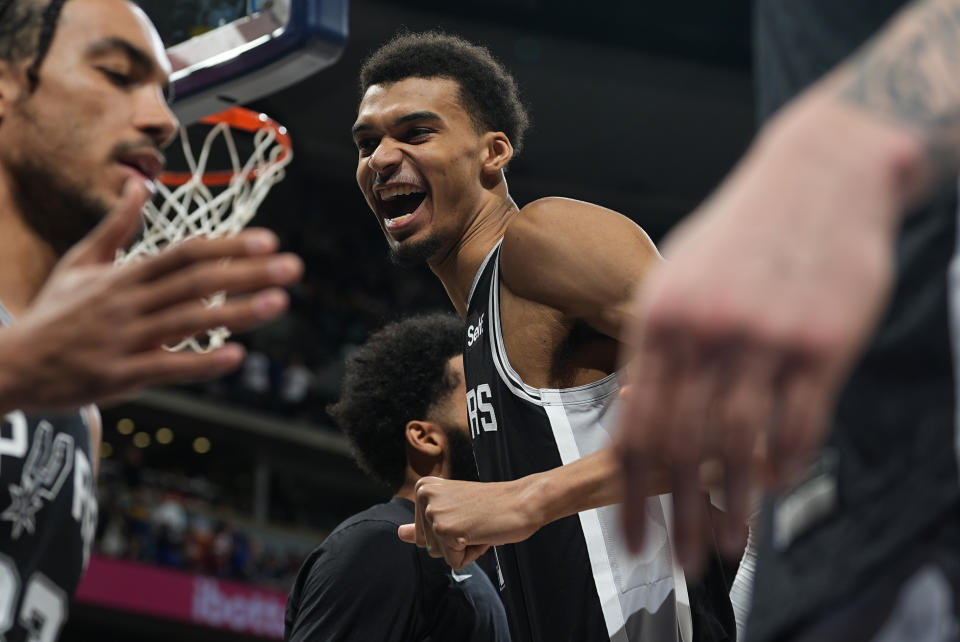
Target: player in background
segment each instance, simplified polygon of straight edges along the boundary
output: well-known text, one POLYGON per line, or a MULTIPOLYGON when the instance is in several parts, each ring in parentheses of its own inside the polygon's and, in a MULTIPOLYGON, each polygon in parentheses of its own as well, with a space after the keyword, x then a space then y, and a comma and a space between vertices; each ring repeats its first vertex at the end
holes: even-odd
POLYGON ((491 582, 475 563, 458 570, 397 539, 397 527, 413 520, 416 481, 425 476, 468 480, 477 478, 467 422, 462 352, 463 324, 450 314, 434 314, 411 317, 379 329, 348 359, 341 399, 328 410, 346 435, 363 471, 392 490, 393 498, 347 519, 305 560, 288 600, 284 638, 290 642, 321 640, 374 640, 385 642, 444 640, 468 642, 508 642, 510 638, 503 606, 491 582))
POLYGON ((666 247, 671 260, 653 273, 635 307, 629 359, 635 359, 636 391, 622 427, 621 445, 629 494, 625 521, 631 542, 639 546, 643 529, 647 461, 673 460, 678 552, 687 566, 699 560, 703 522, 696 495, 677 492, 691 487, 698 462, 708 457, 722 461, 732 533, 747 509, 751 484, 768 482, 774 491, 765 509, 748 640, 957 640, 960 611, 960 478, 958 471, 956 353, 951 364, 950 341, 957 342, 958 304, 956 175, 960 148, 960 2, 953 0, 852 2, 760 0, 754 18, 761 117, 769 118, 747 155, 715 194, 679 228, 666 247), (766 472, 746 465, 758 444, 770 454, 766 472))
POLYGON ((400 528, 400 537, 423 546, 458 569, 495 544, 503 597, 514 640, 650 640, 731 639, 734 626, 723 581, 690 588, 673 562, 671 538, 665 525, 669 502, 666 485, 652 489, 644 507, 650 527, 659 534, 639 556, 630 556, 617 532, 616 503, 620 499, 619 467, 609 445, 618 392, 616 354, 631 295, 660 257, 646 233, 626 217, 593 204, 552 197, 518 207, 509 195, 504 171, 522 142, 528 119, 512 76, 484 49, 445 34, 402 34, 371 55, 361 71, 362 99, 352 133, 359 151, 357 181, 386 238, 391 255, 400 263, 428 262, 467 325, 464 353, 468 413, 481 483, 425 477, 417 483, 416 524, 400 528))
POLYGON ((298 258, 276 254, 276 237, 265 231, 251 231, 230 239, 193 241, 121 269, 112 267, 116 250, 129 242, 140 227, 140 209, 164 161, 159 149, 172 138, 177 124, 164 99, 170 67, 156 31, 138 7, 124 0, 0 0, 0 323, 0 409, 4 414, 0 461, 0 636, 8 642, 56 639, 67 615, 68 603, 87 562, 98 513, 94 490, 100 438, 99 418, 95 408, 78 409, 89 402, 113 399, 152 384, 217 376, 241 364, 242 348, 232 344, 206 355, 165 352, 161 345, 223 324, 238 330, 275 318, 287 307, 286 293, 273 287, 292 284, 303 270, 298 258), (253 295, 207 310, 199 298, 220 291, 253 295))

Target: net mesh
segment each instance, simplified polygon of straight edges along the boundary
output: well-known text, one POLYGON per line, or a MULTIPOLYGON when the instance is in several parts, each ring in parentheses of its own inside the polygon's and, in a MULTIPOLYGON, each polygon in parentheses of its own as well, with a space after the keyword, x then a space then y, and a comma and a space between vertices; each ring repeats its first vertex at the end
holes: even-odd
MULTIPOLYGON (((263 115, 240 108, 233 108, 200 121, 212 127, 205 135, 196 155, 186 130, 182 128, 179 137, 188 171, 166 173, 157 181, 157 195, 143 207, 144 229, 142 237, 127 250, 118 252, 116 263, 122 264, 156 254, 164 248, 198 236, 212 238, 235 235, 247 225, 272 187, 284 178, 285 167, 292 161, 292 147, 285 128, 263 115), (238 149, 236 135, 241 131, 252 140, 252 152, 244 162, 238 149), (208 166, 215 151, 229 159, 229 169, 210 170, 208 166)), ((226 327, 208 329, 204 338, 187 337, 174 346, 165 346, 169 351, 191 349, 200 352, 208 352, 222 346, 231 333, 226 327)), ((203 301, 209 307, 222 305, 226 299, 225 293, 218 293, 203 301)))

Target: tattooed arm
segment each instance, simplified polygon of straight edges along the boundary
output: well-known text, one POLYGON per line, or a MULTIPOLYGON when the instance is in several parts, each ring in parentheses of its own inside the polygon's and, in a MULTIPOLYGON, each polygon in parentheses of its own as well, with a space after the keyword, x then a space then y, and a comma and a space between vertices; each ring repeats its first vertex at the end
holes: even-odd
POLYGON ((663 249, 668 260, 657 268, 635 300, 627 353, 636 390, 623 414, 617 443, 627 482, 624 521, 629 543, 638 547, 642 538, 645 464, 652 458, 673 462, 675 536, 681 563, 692 569, 700 564, 704 515, 697 482, 697 464, 714 456, 721 461, 728 510, 724 541, 731 552, 741 543, 750 487, 759 482, 782 483, 794 478, 819 446, 839 388, 879 319, 892 284, 894 239, 905 208, 955 172, 960 148, 960 0, 930 0, 910 5, 849 60, 781 110, 762 131, 742 161, 713 196, 673 234, 663 249), (766 451, 767 463, 761 467, 751 465, 758 451, 766 451))
POLYGON ((829 79, 823 83, 822 91, 835 95, 840 101, 868 114, 889 120, 891 125, 902 128, 917 136, 924 149, 920 161, 929 165, 935 178, 950 176, 956 170, 960 156, 960 2, 952 0, 928 0, 911 4, 877 36, 863 47, 829 79))

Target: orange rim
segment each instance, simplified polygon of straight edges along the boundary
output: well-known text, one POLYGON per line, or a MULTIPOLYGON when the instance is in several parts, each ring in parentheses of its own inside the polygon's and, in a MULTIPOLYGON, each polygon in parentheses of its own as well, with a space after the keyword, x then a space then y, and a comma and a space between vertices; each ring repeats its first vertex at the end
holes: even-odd
MULTIPOLYGON (((275 162, 282 162, 292 151, 292 141, 286 128, 275 120, 261 113, 241 107, 231 107, 221 112, 207 116, 199 121, 201 124, 214 125, 225 123, 232 129, 248 132, 252 134, 261 129, 271 129, 274 133, 276 142, 284 148, 275 162)), ((209 187, 223 187, 229 185, 235 176, 234 170, 217 170, 204 173, 201 178, 202 182, 209 187)), ((158 181, 169 187, 179 187, 193 180, 193 174, 189 172, 165 171, 158 177, 158 181)), ((250 181, 255 179, 261 174, 260 170, 255 168, 248 173, 245 180, 250 181)))

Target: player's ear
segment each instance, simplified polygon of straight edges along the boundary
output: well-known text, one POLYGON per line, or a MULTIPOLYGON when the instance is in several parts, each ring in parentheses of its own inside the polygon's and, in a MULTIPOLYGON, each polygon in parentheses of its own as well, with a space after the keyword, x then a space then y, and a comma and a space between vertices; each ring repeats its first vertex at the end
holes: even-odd
POLYGON ((411 420, 406 425, 405 437, 409 446, 421 454, 433 457, 438 457, 442 455, 446 446, 446 437, 441 427, 432 421, 420 420, 411 420))
POLYGON ((5 116, 10 108, 22 95, 26 90, 27 75, 26 70, 26 63, 0 59, 0 121, 5 116))
POLYGON ((483 135, 484 151, 482 166, 484 174, 489 175, 495 175, 500 173, 506 166, 513 157, 514 151, 511 143, 507 135, 502 132, 488 132, 483 135))

